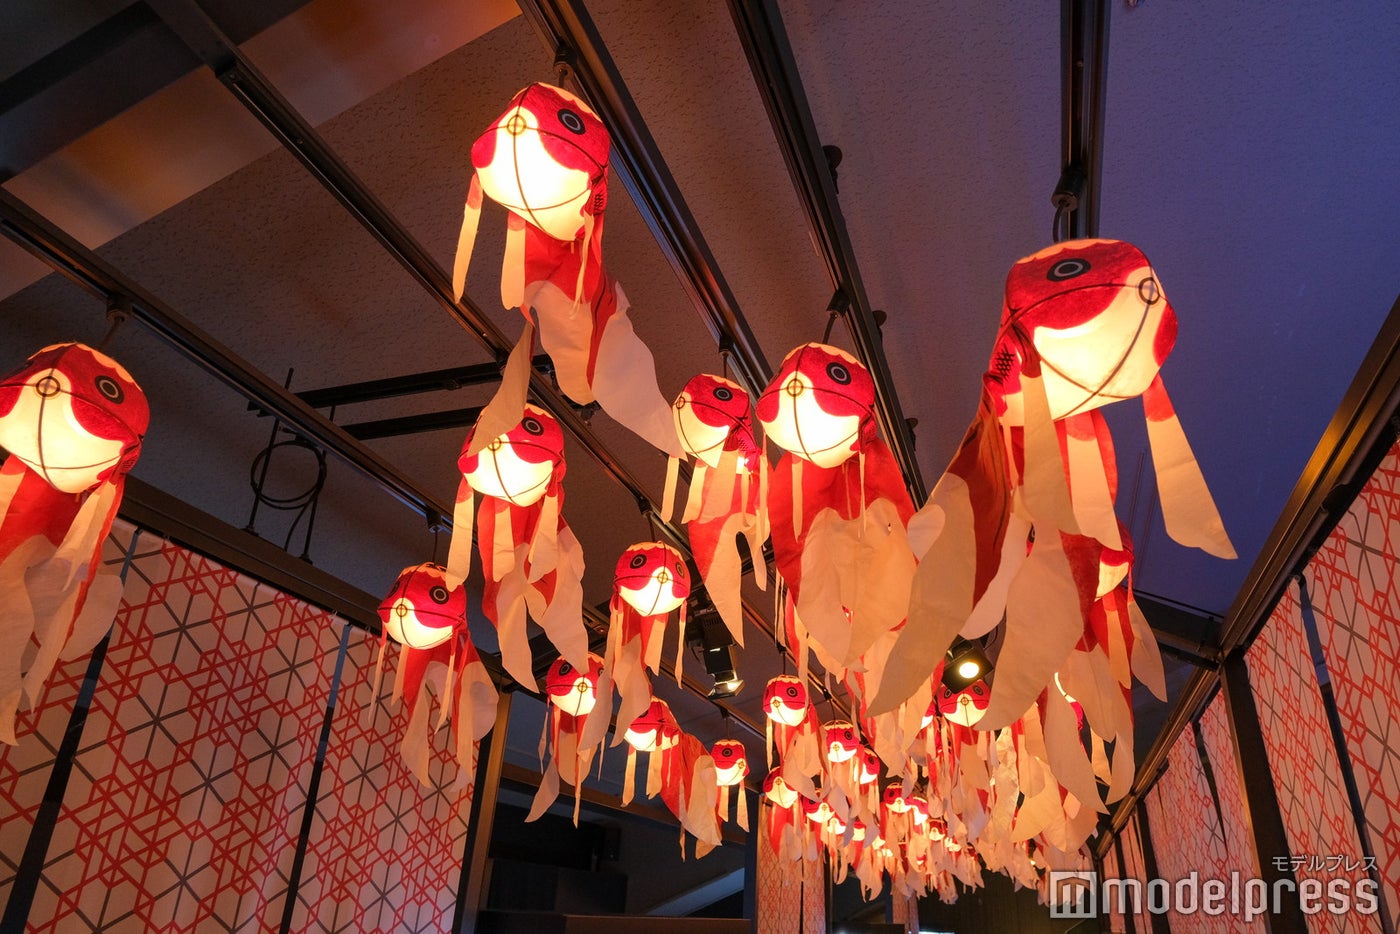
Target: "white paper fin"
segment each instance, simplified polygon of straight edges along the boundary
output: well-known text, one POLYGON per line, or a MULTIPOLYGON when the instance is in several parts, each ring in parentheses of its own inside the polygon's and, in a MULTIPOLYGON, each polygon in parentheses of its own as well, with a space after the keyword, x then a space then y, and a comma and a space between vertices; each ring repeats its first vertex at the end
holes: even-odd
POLYGON ((494 439, 516 427, 522 419, 525 408, 531 370, 534 329, 534 323, 527 321, 520 338, 512 350, 502 371, 502 379, 497 391, 478 418, 474 434, 468 449, 469 454, 479 453, 494 439))
POLYGON ((670 404, 660 393, 652 352, 635 332, 627 313, 628 305, 620 286, 614 286, 617 290, 617 310, 606 322, 598 346, 591 385, 594 396, 610 417, 668 455, 683 456, 670 404))
POLYGON ((526 221, 513 213, 509 213, 506 243, 503 259, 501 282, 501 297, 503 305, 507 309, 524 307, 525 277, 525 257, 526 221))
POLYGON ((453 291, 454 299, 460 301, 463 293, 478 230, 482 192, 478 176, 474 171, 470 184, 453 267, 453 291))
POLYGON ((1165 525, 1169 535, 1181 545, 1198 548, 1219 558, 1234 559, 1237 555, 1224 528, 1222 520, 1159 375, 1142 396, 1147 416, 1147 430, 1165 525))
POLYGON ((474 540, 475 498, 473 490, 464 477, 460 480, 454 509, 452 534, 449 545, 445 576, 449 589, 460 587, 470 574, 474 540))

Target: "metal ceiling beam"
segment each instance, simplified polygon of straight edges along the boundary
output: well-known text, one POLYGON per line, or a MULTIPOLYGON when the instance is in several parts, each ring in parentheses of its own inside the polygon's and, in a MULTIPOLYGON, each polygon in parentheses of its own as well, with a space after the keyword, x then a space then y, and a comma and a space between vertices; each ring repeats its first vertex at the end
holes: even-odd
POLYGON ((1051 201, 1059 207, 1063 197, 1069 239, 1098 236, 1103 136, 1102 130, 1106 90, 1110 5, 1108 0, 1062 0, 1061 35, 1062 82, 1062 176, 1051 201))
POLYGON ((914 435, 900 404, 876 316, 868 298, 838 198, 834 176, 819 135, 776 0, 729 0, 729 8, 791 177, 834 288, 849 303, 843 314, 859 357, 871 372, 875 384, 878 420, 916 505, 923 504, 928 495, 914 449, 914 435))
POLYGON ((736 377, 756 399, 773 375, 765 357, 618 70, 582 2, 575 0, 521 0, 520 7, 546 47, 567 70, 564 80, 574 86, 590 104, 610 133, 612 145, 611 168, 621 181, 729 363, 736 377))
MULTIPOLYGON (((454 391, 465 387, 500 382, 500 367, 496 362, 428 371, 401 376, 345 384, 297 392, 297 396, 313 408, 326 408, 439 391, 454 391)), ((532 360, 532 366, 537 369, 548 370, 552 365, 547 355, 536 355, 532 360)))
MULTIPOLYGON (((1400 406, 1400 300, 1399 296, 1298 481, 1222 625, 1220 657, 1227 661, 1244 653, 1269 618, 1290 580, 1301 571, 1346 511, 1396 437, 1397 410, 1400 406)), ((1166 764, 1168 752, 1182 730, 1202 714, 1220 684, 1219 671, 1201 668, 1192 673, 1159 736, 1143 758, 1132 790, 1113 812, 1095 847, 1101 855, 1128 819, 1136 802, 1145 796, 1166 764)))
MULTIPOLYGON (((459 303, 453 296, 450 282, 422 245, 418 243, 309 124, 227 38, 194 0, 147 0, 167 24, 199 55, 228 89, 352 216, 405 268, 427 293, 504 364, 512 345, 488 316, 465 297, 459 303)), ((532 369, 530 383, 535 398, 632 498, 658 535, 691 560, 688 538, 675 524, 659 519, 659 507, 637 478, 595 436, 573 404, 556 387, 548 374, 532 369)), ((771 636, 772 625, 746 601, 744 605, 745 618, 771 636)), ((439 510, 437 515, 450 517, 451 511, 439 510)), ((331 425, 339 437, 344 430, 331 425)), ((279 388, 282 398, 290 395, 279 388)))

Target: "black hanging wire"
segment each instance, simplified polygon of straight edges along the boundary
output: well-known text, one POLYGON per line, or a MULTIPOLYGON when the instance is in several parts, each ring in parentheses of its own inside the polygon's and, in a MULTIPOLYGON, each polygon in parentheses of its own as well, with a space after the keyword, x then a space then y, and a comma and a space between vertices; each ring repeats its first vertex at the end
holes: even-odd
POLYGON ((829 313, 828 319, 823 333, 822 344, 829 344, 834 325, 840 314, 838 310, 832 309, 829 313))
POLYGON ((124 296, 114 296, 109 298, 107 306, 106 319, 108 323, 107 329, 97 346, 97 350, 104 351, 120 327, 131 317, 132 309, 131 300, 124 296))

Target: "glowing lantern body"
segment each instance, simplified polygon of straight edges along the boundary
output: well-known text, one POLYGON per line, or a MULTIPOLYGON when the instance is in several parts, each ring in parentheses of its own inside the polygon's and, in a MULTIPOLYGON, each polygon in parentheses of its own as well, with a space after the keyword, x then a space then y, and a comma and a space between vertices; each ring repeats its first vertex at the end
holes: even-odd
POLYGON ((599 656, 589 653, 589 668, 585 671, 576 668, 562 657, 555 660, 546 676, 546 693, 552 703, 565 713, 575 717, 586 715, 592 711, 597 701, 597 686, 602 667, 602 660, 599 656))
POLYGON ((882 804, 891 814, 902 814, 910 811, 910 806, 904 795, 899 784, 893 783, 885 787, 882 797, 882 804))
POLYGON ((982 718, 990 701, 990 693, 985 681, 979 679, 960 691, 954 691, 943 685, 938 687, 937 700, 939 712, 950 721, 965 727, 972 727, 982 718))
POLYGON ((21 369, 0 381, 0 446, 11 453, 0 470, 0 590, 11 594, 0 610, 0 651, 10 662, 0 666, 0 740, 15 744, 14 719, 22 693, 35 702, 64 647, 95 644, 110 625, 120 602, 122 587, 118 574, 101 573, 101 548, 120 507, 126 473, 135 465, 149 421, 149 409, 143 392, 124 368, 102 353, 79 343, 48 346, 32 356, 21 369))
POLYGON ((727 739, 716 742, 710 752, 715 764, 717 781, 720 786, 732 786, 741 783, 749 772, 746 749, 743 743, 737 740, 727 739))
POLYGON ((929 808, 927 800, 923 797, 918 795, 911 795, 906 800, 915 826, 923 826, 929 819, 929 808))
POLYGON ((478 493, 520 506, 529 506, 539 501, 550 489, 563 462, 564 441, 561 428, 552 416, 532 404, 527 404, 522 419, 516 427, 490 441, 479 452, 471 453, 475 430, 468 436, 457 465, 467 483, 478 493))
POLYGON ((641 615, 649 617, 667 614, 680 607, 690 594, 690 583, 683 558, 677 550, 663 543, 653 542, 635 545, 628 549, 618 561, 615 576, 615 590, 620 597, 641 615))
POLYGON ((860 755, 861 766, 858 778, 859 784, 866 785, 873 783, 878 779, 880 773, 881 765, 878 755, 868 748, 862 748, 860 755))
POLYGON ((765 777, 762 788, 763 793, 767 799, 780 808, 790 808, 796 803, 799 797, 799 793, 790 787, 781 774, 781 769, 774 769, 765 777))
POLYGON ((428 649, 446 642, 457 628, 465 626, 466 598, 463 588, 448 586, 445 568, 430 562, 404 569, 379 608, 379 617, 389 637, 412 649, 428 649))
POLYGON ((805 685, 798 678, 788 675, 780 675, 770 680, 765 690, 763 702, 765 712, 769 719, 785 726, 794 727, 802 723, 807 716, 808 696, 805 685))
POLYGON ((626 731, 624 737, 629 747, 622 800, 625 805, 632 800, 634 789, 634 771, 637 751, 648 753, 648 779, 646 793, 649 798, 661 790, 664 763, 663 754, 677 745, 681 738, 681 732, 666 702, 654 698, 645 712, 634 720, 626 731))
POLYGON ((874 384, 869 372, 850 354, 829 345, 810 343, 797 348, 786 356, 778 373, 760 397, 757 410, 767 437, 780 447, 820 467, 836 467, 857 452, 860 442, 873 432, 874 384))
POLYGON ((1055 244, 1016 263, 1008 275, 1002 324, 989 375, 995 393, 1006 401, 1004 420, 1011 425, 1024 424, 1019 375, 1029 356, 1038 361, 1053 420, 1088 411, 1108 403, 1141 395, 1149 387, 1175 341, 1177 320, 1144 254, 1129 243, 1110 240, 1077 240, 1055 244))
POLYGON ((836 763, 847 762, 856 756, 861 749, 860 741, 853 725, 846 721, 832 721, 825 724, 826 755, 829 762, 836 763))
POLYGON ((721 454, 734 431, 747 426, 750 416, 748 395, 737 383, 719 376, 700 374, 690 380, 677 397, 672 408, 677 434, 686 453, 699 459, 712 468, 718 467, 721 454))
POLYGON ((803 798, 802 805, 804 814, 809 821, 820 826, 825 825, 836 816, 830 804, 824 800, 819 801, 803 798))

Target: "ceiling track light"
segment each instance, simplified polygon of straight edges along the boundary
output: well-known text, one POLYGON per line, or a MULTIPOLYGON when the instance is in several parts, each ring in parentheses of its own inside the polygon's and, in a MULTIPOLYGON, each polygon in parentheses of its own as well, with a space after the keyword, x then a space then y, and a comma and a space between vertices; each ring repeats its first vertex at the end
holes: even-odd
POLYGON ((993 668, 980 643, 957 637, 949 648, 945 661, 942 678, 942 683, 952 691, 960 691, 974 682, 985 679, 993 668))

